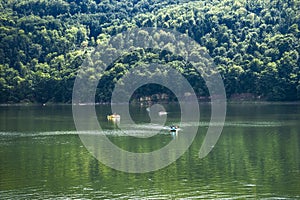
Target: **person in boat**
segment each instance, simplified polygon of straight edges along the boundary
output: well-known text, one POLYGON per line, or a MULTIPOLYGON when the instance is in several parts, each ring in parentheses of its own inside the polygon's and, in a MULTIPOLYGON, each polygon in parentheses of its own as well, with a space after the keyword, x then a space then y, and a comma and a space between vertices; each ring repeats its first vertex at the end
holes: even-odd
POLYGON ((113 115, 108 115, 107 118, 109 120, 119 120, 120 119, 120 115, 115 113, 111 114, 113 115))
POLYGON ((119 117, 121 115, 116 114, 118 113, 114 113, 110 116, 115 117, 119 117))
POLYGON ((171 126, 170 127, 170 131, 172 132, 177 131, 179 127, 174 125, 173 125, 171 126))

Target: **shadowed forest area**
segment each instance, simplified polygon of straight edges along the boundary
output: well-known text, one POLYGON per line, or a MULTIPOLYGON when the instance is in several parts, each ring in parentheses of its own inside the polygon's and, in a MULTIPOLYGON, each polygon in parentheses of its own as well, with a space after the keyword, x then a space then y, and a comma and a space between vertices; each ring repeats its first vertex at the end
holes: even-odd
MULTIPOLYGON (((203 51, 207 52, 213 59, 217 68, 223 79, 228 98, 247 94, 261 100, 282 101, 293 101, 300 100, 300 72, 299 67, 300 39, 300 0, 205 0, 199 1, 177 0, 79 0, 0 0, 0 7, 1 12, 0 21, 0 103, 15 103, 24 102, 45 103, 49 102, 66 103, 71 102, 73 86, 77 71, 84 59, 88 57, 92 49, 105 43, 111 37, 133 27, 158 27, 175 30, 181 33, 186 33, 203 47, 203 51)), ((108 102, 114 84, 131 66, 140 65, 147 60, 163 62, 182 70, 199 97, 205 97, 209 95, 200 75, 191 70, 179 59, 164 52, 154 51, 135 51, 116 63, 103 75, 100 81, 106 88, 97 90, 97 102, 108 102)), ((169 92, 163 88, 151 86, 139 90, 134 93, 137 97, 157 92, 169 92)), ((161 30, 159 37, 167 37, 166 33, 161 30)), ((168 69, 161 69, 162 74, 168 69)))

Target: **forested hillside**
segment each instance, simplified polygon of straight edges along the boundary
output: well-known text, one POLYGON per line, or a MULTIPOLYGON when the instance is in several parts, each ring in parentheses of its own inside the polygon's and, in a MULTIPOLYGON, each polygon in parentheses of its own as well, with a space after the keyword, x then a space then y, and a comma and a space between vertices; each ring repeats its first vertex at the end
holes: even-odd
MULTIPOLYGON (((182 33, 186 33, 195 40, 210 54, 223 78, 228 98, 237 94, 250 93, 261 99, 283 101, 300 100, 300 64, 299 60, 300 46, 300 0, 205 0, 199 1, 177 0, 66 0, 0 0, 0 15, 0 103, 33 102, 45 103, 50 102, 71 102, 72 89, 78 68, 91 49, 114 35, 132 27, 159 27, 177 30, 182 33)), ((123 62, 118 63, 110 69, 111 73, 105 76, 102 81, 107 81, 110 91, 113 86, 114 78, 118 77, 121 69, 126 70, 130 63, 123 62)), ((135 52, 135 56, 143 59, 146 55, 165 60, 161 52, 135 52)), ((97 95, 97 101, 109 101, 109 91, 100 91, 97 95)), ((201 82, 200 78, 188 71, 184 72, 191 82, 201 82)), ((200 89, 196 93, 200 96, 207 96, 206 88, 197 84, 193 87, 200 89)), ((172 65, 182 65, 177 61, 172 59, 172 65)))

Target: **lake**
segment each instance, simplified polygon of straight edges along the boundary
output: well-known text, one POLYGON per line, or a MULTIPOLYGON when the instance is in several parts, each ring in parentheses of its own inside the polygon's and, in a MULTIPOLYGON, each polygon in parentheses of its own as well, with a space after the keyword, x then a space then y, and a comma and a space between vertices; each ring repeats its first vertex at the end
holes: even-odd
MULTIPOLYGON (((210 114, 209 104, 203 103, 200 107, 201 115, 198 132, 192 144, 180 158, 168 166, 156 171, 145 173, 128 173, 119 171, 106 166, 93 157, 85 147, 76 131, 72 114, 72 105, 20 106, 0 106, 0 199, 7 199, 100 199, 237 199, 300 199, 300 104, 277 104, 273 103, 245 104, 228 104, 227 115, 222 134, 212 151, 203 159, 199 159, 199 150, 209 124, 210 114)), ((166 130, 160 130, 157 135, 147 138, 136 138, 124 134, 117 124, 107 121, 106 117, 111 111, 109 105, 97 105, 96 109, 98 118, 104 133, 113 143, 126 150, 134 152, 148 152, 161 148, 176 138, 166 130)), ((133 119, 139 127, 151 128, 146 107, 138 106, 132 106, 130 111, 133 119)), ((180 122, 180 112, 176 104, 165 105, 165 109, 168 113, 165 126, 180 122)), ((182 129, 190 125, 183 124, 182 129)), ((179 133, 179 137, 185 137, 179 133)), ((127 131, 131 131, 130 126, 127 131)))

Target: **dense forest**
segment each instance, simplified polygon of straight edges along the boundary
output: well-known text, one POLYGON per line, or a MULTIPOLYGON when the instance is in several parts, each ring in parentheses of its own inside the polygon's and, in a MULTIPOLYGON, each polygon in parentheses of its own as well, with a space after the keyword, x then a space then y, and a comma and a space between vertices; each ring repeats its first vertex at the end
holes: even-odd
MULTIPOLYGON (((101 45, 112 36, 134 27, 158 27, 175 30, 187 34, 201 45, 213 59, 223 79, 228 99, 243 94, 251 94, 257 99, 277 101, 291 101, 300 100, 300 64, 299 60, 300 46, 300 0, 202 0, 198 1, 178 0, 44 0, 0 0, 0 92, 0 103, 34 102, 38 103, 55 102, 71 102, 73 86, 77 71, 83 61, 94 47, 101 45)), ((101 80, 107 91, 99 89, 96 95, 98 102, 108 101, 110 93, 116 80, 125 71, 132 67, 145 61, 147 56, 165 62, 170 62, 174 67, 186 69, 184 73, 195 89, 199 97, 209 95, 200 77, 194 71, 182 66, 182 62, 177 59, 167 59, 168 55, 157 51, 152 52, 136 51, 115 64, 103 75, 101 80)), ((150 86, 134 93, 139 97, 145 95, 147 91, 154 92, 157 88, 150 86)))

